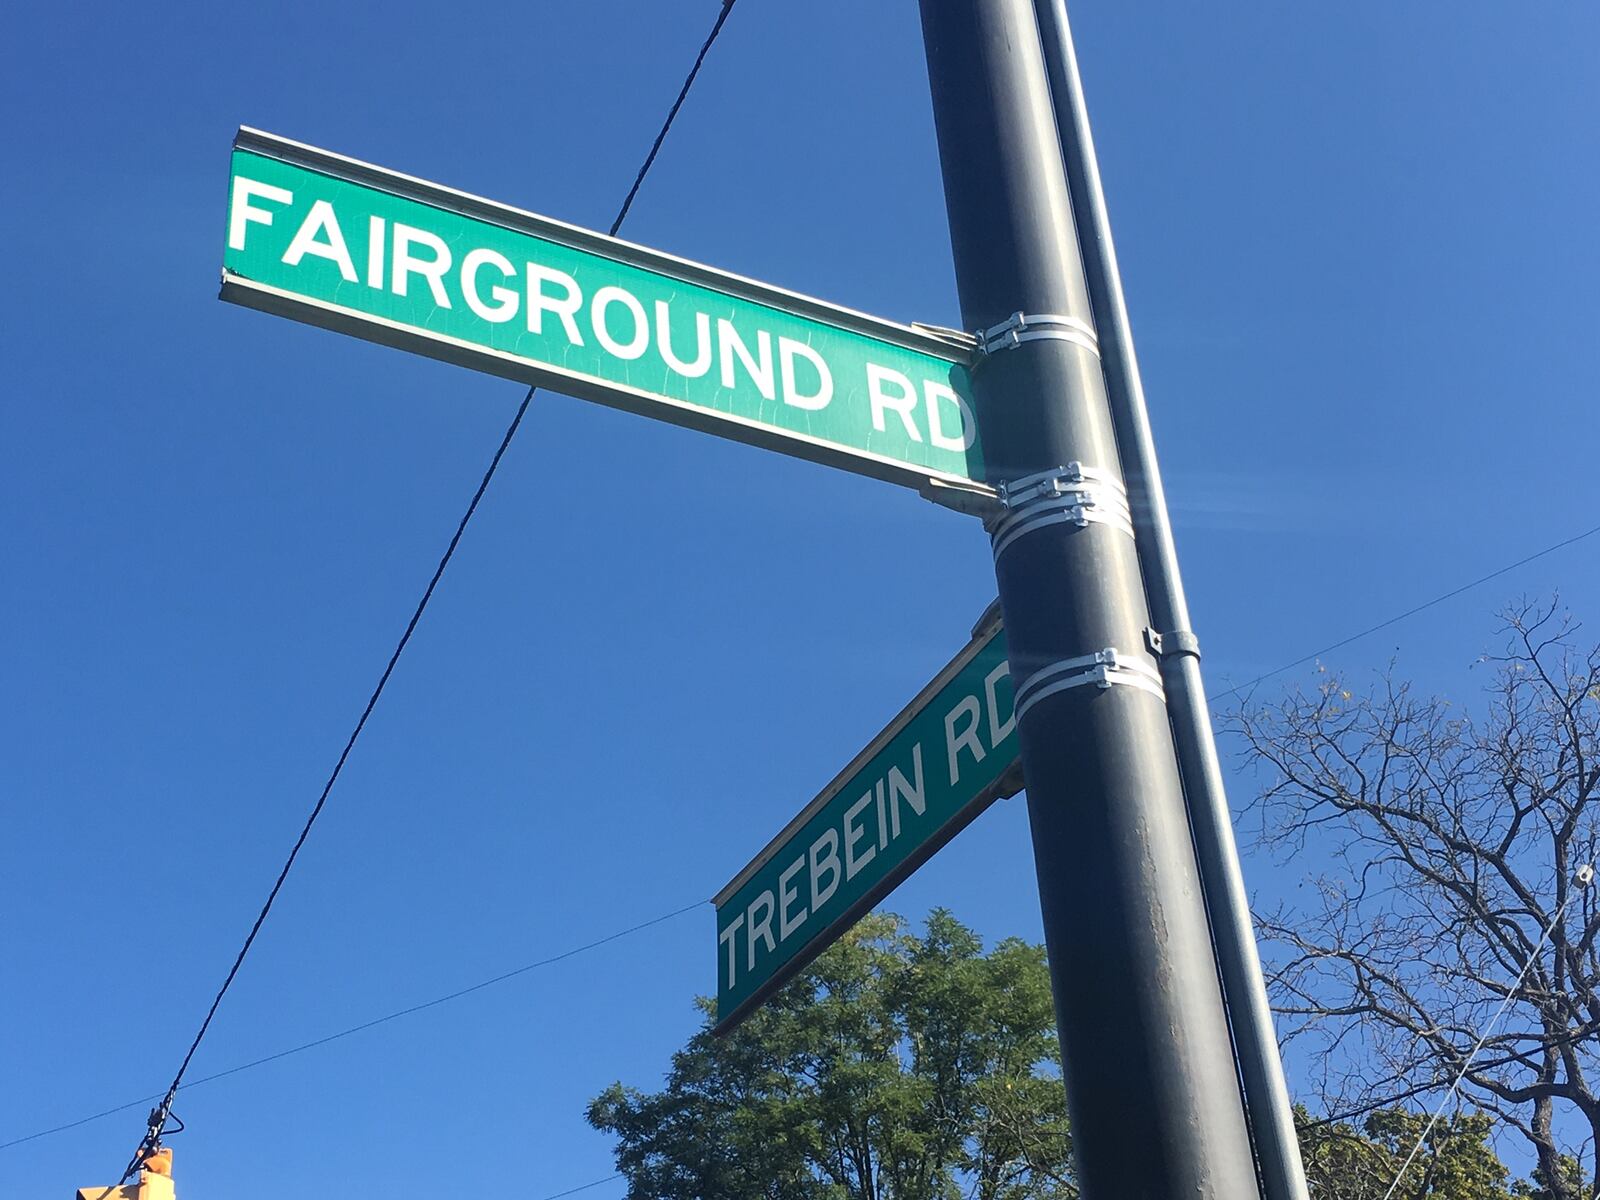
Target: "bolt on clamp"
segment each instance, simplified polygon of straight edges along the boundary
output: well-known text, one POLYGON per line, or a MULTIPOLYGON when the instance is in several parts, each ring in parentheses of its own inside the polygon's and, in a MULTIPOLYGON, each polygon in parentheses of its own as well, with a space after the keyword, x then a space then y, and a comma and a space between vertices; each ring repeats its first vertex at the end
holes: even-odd
POLYGON ((1057 340, 1070 342, 1099 356, 1098 338, 1092 326, 1080 318, 1066 314, 1036 313, 1029 314, 1019 311, 999 324, 975 331, 976 352, 980 359, 1001 351, 1018 348, 1024 342, 1039 340, 1057 340))
POLYGON ((1121 482, 1099 470, 1075 462, 996 485, 998 506, 986 522, 996 559, 1022 535, 1048 525, 1066 523, 1082 528, 1094 523, 1106 523, 1133 538, 1134 532, 1127 494, 1121 482))
POLYGON ((1113 646, 1090 654, 1061 660, 1037 669, 1016 687, 1014 709, 1019 720, 1037 701, 1070 689, 1091 685, 1103 690, 1119 685, 1131 686, 1149 693, 1165 702, 1165 694, 1159 672, 1142 661, 1120 652, 1113 646))

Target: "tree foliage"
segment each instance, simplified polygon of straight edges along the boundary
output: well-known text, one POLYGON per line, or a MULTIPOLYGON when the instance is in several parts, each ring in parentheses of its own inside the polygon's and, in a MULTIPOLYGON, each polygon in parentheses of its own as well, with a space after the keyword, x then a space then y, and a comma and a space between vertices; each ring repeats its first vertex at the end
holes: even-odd
POLYGON ((1366 692, 1328 674, 1316 691, 1241 710, 1235 724, 1266 781, 1258 805, 1268 846, 1324 864, 1302 888, 1307 898, 1261 919, 1274 995, 1288 1040, 1304 1045, 1331 1127, 1400 1104, 1431 1104, 1464 1069, 1461 1094, 1470 1105, 1523 1134, 1538 1158, 1537 1182, 1520 1193, 1558 1200, 1589 1200, 1575 1158, 1600 1151, 1600 898, 1574 878, 1600 852, 1600 648, 1579 650, 1576 627, 1551 605, 1522 605, 1506 613, 1504 652, 1481 660, 1492 673, 1487 714, 1475 719, 1438 698, 1423 697, 1391 673, 1366 692))
MULTIPOLYGON (((985 954, 977 936, 946 912, 934 911, 917 937, 894 915, 868 917, 728 1037, 713 1037, 714 1004, 701 999, 704 1025, 674 1057, 663 1091, 648 1094, 615 1083, 590 1102, 588 1120, 615 1138, 618 1168, 628 1181, 628 1200, 1077 1200, 1048 977, 1042 947, 1008 939, 985 954)), ((1295 1112, 1313 1200, 1382 1200, 1424 1127, 1426 1115, 1395 1105, 1367 1113, 1358 1121, 1315 1119, 1303 1107, 1295 1112)), ((1569 1194, 1526 1181, 1507 1187, 1508 1172, 1491 1147, 1492 1117, 1474 1111, 1438 1124, 1405 1174, 1396 1200, 1561 1200, 1569 1194)), ((1582 1182, 1574 1160, 1564 1159, 1562 1180, 1582 1182)))
POLYGON ((628 1179, 630 1200, 1061 1200, 1076 1198, 1049 981, 1042 947, 1010 938, 985 953, 978 936, 945 911, 935 910, 919 937, 894 915, 868 916, 729 1036, 713 1037, 714 1004, 701 1000, 706 1024, 674 1058, 664 1091, 647 1094, 615 1084, 590 1102, 590 1124, 616 1137, 618 1170, 628 1179))
POLYGON ((1437 1124, 1408 1166, 1407 1161, 1427 1125, 1426 1115, 1398 1107, 1374 1110, 1361 1123, 1314 1121, 1302 1107, 1296 1111, 1303 1159, 1312 1200, 1384 1200, 1404 1167, 1404 1175, 1394 1193, 1397 1200, 1509 1200, 1529 1193, 1507 1191, 1508 1171, 1490 1145, 1494 1119, 1483 1113, 1460 1114, 1437 1124))

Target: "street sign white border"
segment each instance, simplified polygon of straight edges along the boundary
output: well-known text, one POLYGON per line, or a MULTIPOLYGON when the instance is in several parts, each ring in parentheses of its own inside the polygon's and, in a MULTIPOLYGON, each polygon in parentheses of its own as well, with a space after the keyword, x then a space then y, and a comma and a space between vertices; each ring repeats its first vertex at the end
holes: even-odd
MULTIPOLYGON (((713 1032, 719 1036, 730 1032, 770 996, 799 973, 844 932, 950 841, 996 800, 1011 797, 1024 789, 1019 758, 940 826, 905 859, 811 937, 751 993, 728 1013, 718 1013, 713 1032)), ((813 799, 711 900, 719 909, 799 834, 810 820, 841 792, 978 654, 1001 629, 1002 623, 997 602, 988 608, 972 631, 970 642, 813 799)))
MULTIPOLYGON (((590 401, 922 490, 932 481, 988 491, 982 482, 814 438, 548 365, 250 280, 223 268, 220 295, 224 300, 524 383, 543 386, 590 401)), ((970 364, 977 343, 970 335, 958 331, 899 324, 397 172, 248 127, 239 128, 234 148, 607 258, 942 359, 954 365, 970 364)))

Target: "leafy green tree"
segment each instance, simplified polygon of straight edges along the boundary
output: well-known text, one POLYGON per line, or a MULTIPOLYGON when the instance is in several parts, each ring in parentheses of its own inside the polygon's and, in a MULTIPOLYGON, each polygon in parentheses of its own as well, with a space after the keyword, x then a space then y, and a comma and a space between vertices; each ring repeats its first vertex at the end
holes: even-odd
MULTIPOLYGON (((1360 1128, 1345 1122, 1313 1121, 1302 1107, 1296 1113, 1309 1188, 1314 1200, 1384 1200, 1426 1125, 1427 1115, 1392 1106, 1367 1114, 1360 1128)), ((1393 1192, 1396 1200, 1506 1200, 1540 1193, 1506 1190, 1509 1172, 1489 1144, 1495 1123, 1489 1115, 1474 1111, 1437 1123, 1393 1192)))
POLYGON ((1569 1195, 1593 1196, 1588 1189, 1582 1166, 1576 1157, 1569 1155, 1559 1155, 1554 1164, 1555 1187, 1551 1187, 1549 1178, 1543 1167, 1536 1168, 1530 1179, 1517 1182, 1512 1188, 1511 1194, 1514 1200, 1560 1200, 1569 1195))
POLYGON ((935 910, 920 937, 893 915, 868 916, 726 1038, 713 1037, 714 1003, 701 1000, 706 1024, 674 1058, 664 1091, 647 1094, 615 1084, 592 1101, 587 1116, 593 1126, 617 1137, 617 1161, 633 1200, 1066 1200, 1076 1197, 1049 981, 1042 947, 1010 938, 986 953, 978 937, 947 912, 935 910))
MULTIPOLYGON (((591 1102, 587 1115, 592 1126, 616 1137, 616 1158, 631 1200, 1077 1200, 1044 948, 1010 938, 986 953, 978 937, 946 911, 935 910, 917 936, 895 915, 869 915, 728 1037, 713 1037, 714 1003, 702 998, 703 1026, 673 1058, 664 1089, 649 1094, 614 1083, 591 1102)), ((1425 1114, 1389 1105, 1363 1114, 1358 1124, 1296 1112, 1312 1200, 1383 1200, 1426 1123, 1425 1114)), ((1491 1148, 1495 1117, 1475 1110, 1438 1123, 1403 1178, 1394 1200, 1562 1200, 1583 1183, 1577 1162, 1568 1158, 1554 1190, 1539 1177, 1508 1187, 1508 1171, 1491 1148)))

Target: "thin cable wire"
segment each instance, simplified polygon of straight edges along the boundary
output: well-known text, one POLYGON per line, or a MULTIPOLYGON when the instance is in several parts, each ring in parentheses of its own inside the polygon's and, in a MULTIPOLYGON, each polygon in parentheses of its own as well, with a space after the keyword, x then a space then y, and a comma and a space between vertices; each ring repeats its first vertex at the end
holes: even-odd
MULTIPOLYGON (((538 388, 529 386, 448 546, 426 588, 289 855, 183 1059, 137 1150, 118 1182, 118 1186, 132 1175, 159 1137, 189 1065, 264 922, 396 666, 516 432, 538 388)), ((612 236, 618 232, 710 50, 730 14, 736 0, 723 0, 719 13, 661 127, 610 228, 612 236)))
POLYGON ((125 1182, 139 1166, 160 1135, 167 1114, 191 1062, 205 1036, 222 1001, 232 985, 321 812, 432 597, 529 406, 536 389, 530 388, 523 398, 473 496, 386 665, 268 895, 186 1053, 173 1080, 152 1118, 151 1125, 118 1183, 125 1182))
POLYGON ((612 236, 616 235, 631 208, 632 204, 700 70, 705 59, 728 17, 736 0, 723 0, 722 7, 655 139, 609 231, 612 236))
POLYGON ((1442 594, 1397 615, 1260 675, 1247 682, 1209 696, 1207 701, 1214 702, 1245 691, 1270 678, 1307 663, 1424 611, 1527 564, 1600 533, 1600 524, 1585 531, 1556 543, 1442 594))
POLYGON ((610 1176, 571 1188, 542 1198, 542 1200, 560 1200, 560 1198, 568 1196, 623 1178, 619 1172, 610 1176))
MULTIPOLYGON (((204 1084, 218 1080, 325 1045, 410 1015, 436 1007, 512 979, 537 969, 557 963, 678 917, 703 906, 704 900, 690 904, 551 956, 521 966, 432 999, 401 1009, 330 1034, 184 1083, 181 1090, 186 1092, 204 1084)), ((152 1094, 65 1124, 0 1143, 1 1151, 162 1099, 161 1094, 152 1094)))
MULTIPOLYGON (((1582 540, 1600 531, 1598 526, 1525 557, 1369 628, 1257 678, 1249 683, 1211 697, 1215 700, 1246 688, 1345 645, 1371 633, 1387 627, 1472 588, 1546 555, 1582 540)), ((405 1015, 414 1010, 404 1010, 306 1044, 196 1080, 185 1086, 192 1087, 306 1050, 405 1015)), ((161 1098, 157 1095, 151 1095, 104 1110, 73 1121, 0 1144, 2 1150, 65 1131, 144 1105, 161 1098)), ((620 936, 689 910, 683 909, 611 937, 620 936)), ((427 1007, 454 998, 453 994, 417 1007, 427 1007)), ((575 953, 612 939, 607 938, 568 953, 575 953)), ((461 994, 498 981, 501 977, 465 990, 461 994)), ((1363 1110, 1353 1110, 1340 1116, 1360 1115, 1363 1110)), ((1590 1200, 1600 1200, 1599 1192, 1590 1200)), ((530 964, 525 970, 541 964, 530 964)), ((520 972, 511 972, 506 978, 520 972)))
POLYGON ((1382 1200, 1390 1200, 1445 1109, 1454 1097, 1472 1062, 1487 1041, 1497 1023, 1515 997, 1532 965, 1572 900, 1588 887, 1588 882, 1580 871, 1579 878, 1567 897, 1557 909, 1538 942, 1528 956, 1512 985, 1486 1024, 1482 1032, 1462 1063, 1439 1105, 1433 1113, 1382 1200))

